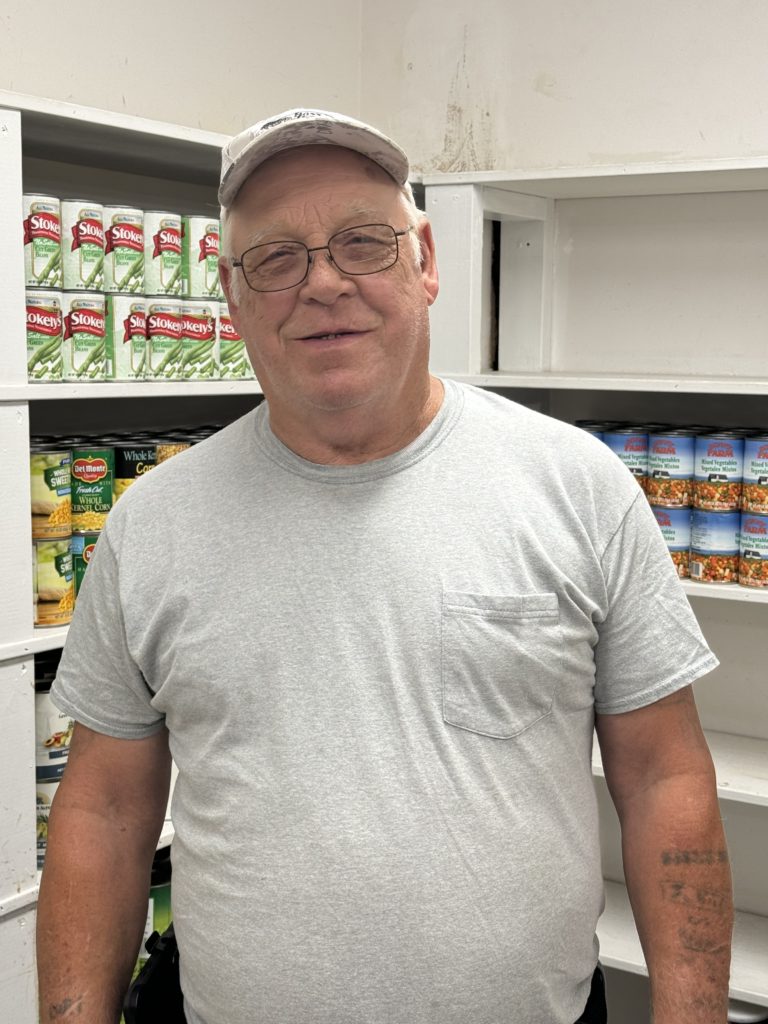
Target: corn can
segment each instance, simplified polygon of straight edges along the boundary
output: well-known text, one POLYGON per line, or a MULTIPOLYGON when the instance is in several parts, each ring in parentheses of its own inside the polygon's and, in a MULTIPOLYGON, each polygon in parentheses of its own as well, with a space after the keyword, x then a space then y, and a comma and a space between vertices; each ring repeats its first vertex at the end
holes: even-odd
POLYGON ((182 352, 182 320, 180 300, 161 296, 147 298, 147 345, 146 378, 153 380, 169 380, 178 379, 182 352))
POLYGON ((75 601, 79 593, 85 573, 94 551, 96 543, 100 535, 97 531, 72 535, 71 543, 73 567, 75 601))
POLYGON ((219 219, 201 216, 184 216, 182 220, 182 261, 183 295, 192 298, 211 298, 218 299, 224 296, 220 286, 218 262, 220 238, 219 219))
POLYGON ((180 214, 160 211, 146 211, 144 215, 144 238, 145 254, 144 269, 145 279, 144 290, 147 295, 182 295, 182 220, 180 214))
POLYGON ((33 540, 34 607, 35 611, 34 621, 36 626, 59 626, 70 622, 74 606, 74 584, 70 538, 54 540, 33 540))
POLYGON ((143 296, 108 294, 105 298, 106 324, 105 351, 105 377, 109 380, 125 381, 143 379, 145 375, 147 344, 147 323, 146 302, 143 296))
POLYGON ((63 365, 62 376, 65 381, 85 383, 105 380, 106 349, 105 340, 105 304, 104 295, 81 291, 65 292, 62 297, 63 328, 63 365))
POLYGON ((253 379, 254 375, 247 353, 244 340, 237 332, 231 320, 227 303, 219 302, 219 375, 221 379, 253 379))
POLYGON ((72 524, 74 533, 89 533, 101 531, 114 502, 114 452, 112 448, 106 447, 76 446, 72 451, 72 524))
POLYGON ((740 528, 739 585, 753 587, 768 587, 768 516, 742 512, 740 528))
POLYGON ((135 208, 116 206, 104 206, 105 247, 104 288, 105 292, 122 292, 134 294, 144 294, 144 211, 135 208))
POLYGON ((219 307, 218 301, 188 300, 181 301, 182 329, 182 350, 180 366, 180 377, 184 379, 199 380, 209 380, 218 378, 219 360, 218 351, 217 322, 219 307))
POLYGON ((66 539, 71 533, 71 452, 67 450, 50 450, 46 444, 32 444, 30 456, 32 539, 66 539))
POLYGON ((61 206, 58 198, 45 195, 24 194, 22 198, 24 214, 23 225, 24 235, 25 283, 27 287, 38 288, 60 288, 62 283, 61 232, 61 206))
POLYGON ((61 200, 62 236, 63 286, 65 290, 79 290, 102 291, 104 278, 104 239, 103 206, 86 200, 61 200))
POLYGON ((62 336, 63 330, 61 293, 57 292, 28 289, 26 293, 26 319, 27 365, 28 379, 33 382, 61 381, 63 364, 62 349, 62 336))
POLYGON ((115 501, 141 476, 153 468, 157 462, 157 446, 152 443, 144 444, 135 442, 133 443, 117 443, 114 447, 115 466, 114 487, 114 497, 115 501))

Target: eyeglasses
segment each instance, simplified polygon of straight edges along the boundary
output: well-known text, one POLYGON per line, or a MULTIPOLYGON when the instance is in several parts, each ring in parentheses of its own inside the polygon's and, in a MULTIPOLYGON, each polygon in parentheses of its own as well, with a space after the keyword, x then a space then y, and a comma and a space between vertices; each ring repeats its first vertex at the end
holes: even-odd
POLYGON ((374 274, 390 268, 397 262, 399 254, 398 239, 413 229, 413 224, 400 231, 387 224, 365 224, 344 229, 331 236, 326 245, 310 248, 298 241, 282 240, 257 245, 245 251, 239 260, 232 260, 232 266, 241 268, 246 282, 251 289, 257 292, 271 292, 285 290, 301 284, 308 275, 315 252, 327 251, 329 260, 344 275, 359 276, 374 274))

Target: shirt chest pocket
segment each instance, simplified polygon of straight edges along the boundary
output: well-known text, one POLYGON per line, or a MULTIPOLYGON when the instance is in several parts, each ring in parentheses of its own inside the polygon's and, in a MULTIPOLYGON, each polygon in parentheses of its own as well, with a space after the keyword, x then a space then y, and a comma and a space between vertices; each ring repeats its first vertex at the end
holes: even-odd
POLYGON ((494 596, 444 591, 442 610, 442 692, 444 721, 450 725, 496 738, 513 738, 550 713, 562 666, 560 657, 561 635, 557 594, 552 593, 494 596))

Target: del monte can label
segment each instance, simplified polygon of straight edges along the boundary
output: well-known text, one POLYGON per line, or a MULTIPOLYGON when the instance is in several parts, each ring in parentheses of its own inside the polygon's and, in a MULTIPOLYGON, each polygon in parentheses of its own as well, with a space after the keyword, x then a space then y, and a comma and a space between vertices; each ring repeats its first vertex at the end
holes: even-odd
POLYGON ((25 265, 25 282, 28 287, 60 288, 62 283, 61 240, 61 217, 60 202, 57 197, 26 194, 23 196, 24 218, 23 222, 25 265))
POLYGON ((62 224, 62 236, 63 282, 65 290, 81 290, 102 291, 103 285, 105 243, 102 206, 85 200, 63 200, 61 204, 62 224))
POLYGON ((124 292, 136 294, 142 294, 144 290, 144 219, 143 211, 138 209, 114 206, 104 206, 105 245, 104 289, 108 292, 124 292))
POLYGON ((61 293, 48 291, 26 290, 26 315, 27 367, 29 380, 35 382, 61 381, 62 377, 62 333, 63 329, 61 293))
POLYGON ((110 448, 74 447, 72 451, 71 475, 72 479, 72 528, 75 533, 86 533, 100 531, 113 504, 114 470, 114 451, 110 448))
POLYGON ((144 217, 145 243, 145 294, 150 295, 180 295, 182 290, 182 223, 180 214, 157 211, 146 211, 144 217))
POLYGON ((63 379, 72 382, 88 382, 105 380, 105 304, 103 295, 84 292, 64 292, 62 305, 64 325, 63 338, 63 379))

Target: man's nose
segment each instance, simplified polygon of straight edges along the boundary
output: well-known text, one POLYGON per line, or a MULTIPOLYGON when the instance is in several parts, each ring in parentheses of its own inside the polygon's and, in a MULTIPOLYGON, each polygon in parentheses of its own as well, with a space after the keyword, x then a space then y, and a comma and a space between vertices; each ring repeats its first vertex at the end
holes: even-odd
POLYGON ((319 247, 310 251, 309 256, 309 266, 306 278, 301 286, 302 297, 325 298, 354 290, 355 286, 350 277, 342 272, 334 262, 328 247, 319 247))

